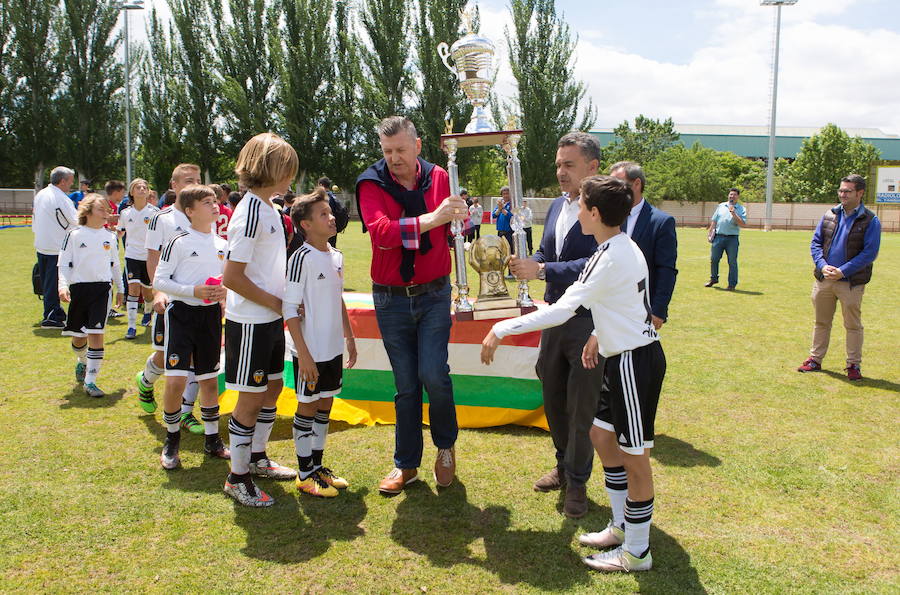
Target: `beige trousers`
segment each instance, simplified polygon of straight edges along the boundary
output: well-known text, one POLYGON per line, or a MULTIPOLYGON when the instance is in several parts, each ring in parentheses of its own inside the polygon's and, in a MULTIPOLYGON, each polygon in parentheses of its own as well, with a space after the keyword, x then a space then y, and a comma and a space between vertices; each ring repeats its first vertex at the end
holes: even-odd
POLYGON ((849 282, 825 279, 821 281, 815 280, 811 296, 815 314, 815 321, 810 357, 820 364, 828 350, 833 320, 837 302, 840 301, 844 325, 846 332, 846 349, 848 366, 852 364, 859 365, 862 357, 863 327, 861 320, 861 306, 865 285, 858 285, 851 288, 849 282))

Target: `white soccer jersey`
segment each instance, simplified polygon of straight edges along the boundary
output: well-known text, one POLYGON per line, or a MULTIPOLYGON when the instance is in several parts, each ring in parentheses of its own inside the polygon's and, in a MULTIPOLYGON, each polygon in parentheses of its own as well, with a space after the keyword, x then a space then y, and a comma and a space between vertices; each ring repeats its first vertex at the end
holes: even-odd
POLYGON ((150 221, 146 234, 145 249, 161 251, 165 247, 175 234, 189 230, 191 227, 190 222, 185 214, 173 206, 169 206, 159 211, 150 221))
POLYGON ((58 278, 58 289, 62 290, 75 283, 98 282, 111 282, 115 284, 119 293, 124 293, 124 288, 119 263, 116 239, 113 232, 104 228, 77 227, 67 234, 63 240, 58 262, 59 273, 58 278))
POLYGON ((166 294, 173 300, 194 306, 207 305, 202 299, 194 297, 193 292, 194 286, 205 284, 210 277, 218 277, 223 273, 227 242, 212 233, 201 233, 191 227, 188 231, 176 234, 166 245, 162 251, 153 282, 154 288, 166 294))
POLYGON ((143 209, 137 210, 133 205, 125 208, 119 216, 118 230, 125 232, 125 258, 147 261, 147 253, 146 240, 148 227, 152 219, 160 210, 148 202, 143 209))
MULTIPOLYGON (((301 325, 301 332, 312 357, 317 362, 328 362, 343 353, 343 321, 342 317, 343 265, 342 253, 333 248, 323 252, 305 242, 289 259, 285 296, 283 300, 283 316, 285 320, 297 317, 299 304, 304 304, 305 315, 301 325)), ((292 346, 292 352, 296 357, 296 349, 292 346)))
MULTIPOLYGON (((246 264, 245 274, 256 286, 280 299, 284 297, 286 264, 286 241, 280 213, 275 206, 268 204, 249 190, 236 207, 229 223, 227 260, 246 264)), ((280 318, 282 314, 250 300, 229 289, 226 304, 226 318, 235 322, 256 324, 272 322, 280 318)))
POLYGON ((590 308, 601 355, 607 358, 648 344, 659 339, 651 320, 648 271, 644 257, 638 246, 625 234, 620 233, 598 247, 596 251, 588 260, 577 281, 570 286, 556 303, 524 316, 499 322, 492 328, 497 338, 558 326, 573 316, 579 306, 590 308))

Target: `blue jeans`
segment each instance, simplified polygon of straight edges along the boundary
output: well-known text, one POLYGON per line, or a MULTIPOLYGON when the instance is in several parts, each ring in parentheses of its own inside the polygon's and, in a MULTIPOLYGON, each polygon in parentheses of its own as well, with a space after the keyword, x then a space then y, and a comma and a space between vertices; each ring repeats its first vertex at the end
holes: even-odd
POLYGON ((58 255, 48 255, 37 253, 37 258, 43 291, 43 303, 44 307, 43 320, 53 320, 61 322, 66 322, 66 313, 61 307, 58 292, 58 255))
POLYGON ((738 261, 739 235, 724 235, 716 234, 711 249, 711 281, 718 281, 719 275, 719 265, 723 252, 727 255, 727 259, 729 268, 728 281, 728 286, 733 287, 737 285, 738 281, 738 261))
POLYGON ((452 384, 449 374, 448 347, 451 323, 450 310, 450 286, 412 298, 375 292, 373 297, 378 325, 393 372, 396 390, 394 399, 396 419, 394 465, 402 469, 414 469, 420 467, 423 449, 422 427, 423 409, 423 386, 428 395, 432 442, 439 448, 451 448, 456 441, 458 430, 452 384))

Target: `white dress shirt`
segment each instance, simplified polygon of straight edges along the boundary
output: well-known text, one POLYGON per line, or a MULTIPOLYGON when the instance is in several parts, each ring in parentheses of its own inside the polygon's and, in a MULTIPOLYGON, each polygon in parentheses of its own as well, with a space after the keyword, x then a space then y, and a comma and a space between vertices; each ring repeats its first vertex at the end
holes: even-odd
POLYGON ((577 221, 578 213, 579 209, 578 196, 572 197, 564 193, 565 202, 562 207, 557 218, 555 228, 555 245, 557 257, 561 252, 566 236, 577 221))
POLYGON ((632 236, 636 223, 638 217, 640 212, 644 205, 644 199, 641 197, 641 201, 637 204, 633 206, 627 218, 626 225, 626 234, 630 237, 632 236))

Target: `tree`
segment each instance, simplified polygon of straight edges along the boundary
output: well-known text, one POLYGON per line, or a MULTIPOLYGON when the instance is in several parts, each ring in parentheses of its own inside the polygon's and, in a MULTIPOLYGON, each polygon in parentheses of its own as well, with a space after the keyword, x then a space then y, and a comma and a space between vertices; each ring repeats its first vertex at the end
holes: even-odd
POLYGON ((360 45, 360 53, 365 68, 364 101, 365 112, 372 130, 367 135, 374 144, 378 142, 373 128, 382 118, 393 115, 407 115, 406 100, 412 88, 412 77, 410 65, 411 47, 410 14, 409 3, 405 0, 364 0, 361 21, 365 37, 364 43, 360 45))
MULTIPOLYGON (((219 73, 220 96, 219 113, 224 123, 223 128, 228 153, 236 155, 245 142, 257 133, 273 130, 277 119, 276 84, 278 73, 278 49, 272 50, 273 45, 279 43, 275 34, 280 15, 276 5, 267 6, 265 0, 228 0, 228 11, 231 20, 211 19, 214 33, 213 38, 216 54, 216 66, 219 73)), ((218 15, 224 14, 223 0, 210 0, 212 13, 218 15)))
POLYGON ((43 0, 10 0, 8 7, 13 32, 11 46, 11 66, 14 98, 13 102, 15 117, 11 119, 11 131, 13 135, 18 162, 33 172, 33 183, 36 190, 44 186, 44 173, 48 164, 52 164, 58 154, 60 130, 56 98, 58 86, 58 74, 55 62, 57 42, 51 23, 57 11, 57 4, 43 0))
POLYGON ((525 131, 519 152, 522 164, 523 186, 527 189, 538 189, 555 183, 554 173, 549 160, 555 154, 558 138, 574 129, 587 130, 594 124, 595 112, 589 100, 581 120, 575 125, 585 92, 585 84, 576 80, 574 74, 573 54, 577 38, 573 38, 566 23, 556 15, 554 0, 511 0, 513 30, 505 30, 512 72, 518 83, 517 103, 521 126, 525 131))
POLYGON ((807 202, 835 202, 836 190, 842 177, 855 173, 867 175, 871 162, 880 158, 880 150, 858 137, 851 137, 836 125, 829 123, 816 134, 803 141, 800 151, 787 173, 784 185, 786 199, 807 202))
POLYGON ((322 172, 326 161, 324 157, 327 145, 334 140, 322 137, 321 133, 325 120, 326 105, 329 101, 328 86, 333 79, 334 71, 331 42, 331 21, 334 10, 333 0, 282 0, 283 24, 282 35, 284 56, 282 63, 280 101, 283 106, 284 128, 286 139, 298 152, 300 163, 299 177, 300 188, 304 187, 307 174, 311 172, 317 174, 322 172))
POLYGON ((13 74, 11 66, 12 54, 11 4, 4 2, 0 4, 0 186, 17 186, 15 162, 16 161, 11 127, 11 120, 13 113, 13 74))
POLYGON ((185 85, 187 93, 187 130, 189 154, 199 165, 206 181, 210 183, 214 166, 217 161, 219 135, 215 125, 216 117, 216 101, 220 94, 219 84, 210 67, 213 56, 209 40, 211 27, 207 4, 193 0, 168 0, 173 19, 177 42, 173 47, 177 55, 176 68, 171 74, 179 78, 181 84, 185 85))
POLYGON ((499 195, 500 187, 507 183, 505 163, 506 159, 505 154, 498 147, 485 147, 473 152, 472 165, 464 170, 461 169, 461 174, 464 178, 465 186, 471 196, 477 196, 482 197, 499 195))
POLYGON ((61 77, 60 120, 66 123, 67 134, 62 135, 61 155, 66 162, 74 166, 82 178, 96 179, 101 174, 111 176, 121 165, 123 136, 121 132, 122 112, 116 97, 124 83, 122 67, 116 58, 120 37, 114 33, 120 10, 116 2, 88 0, 63 0, 63 11, 54 23, 59 41, 59 65, 61 77))
POLYGON ((155 9, 150 13, 148 36, 149 50, 144 58, 139 56, 138 110, 138 146, 135 172, 138 176, 146 178, 160 194, 168 189, 172 171, 176 165, 186 160, 185 132, 187 127, 188 100, 186 90, 179 77, 172 76, 178 69, 179 55, 175 46, 175 33, 171 24, 163 25, 155 9))
POLYGON ((653 159, 664 151, 678 142, 680 136, 674 129, 674 124, 671 118, 662 121, 649 118, 643 115, 639 115, 635 118, 633 130, 628 121, 623 122, 613 130, 617 140, 604 149, 603 157, 604 167, 623 160, 635 161, 643 165, 649 164, 653 159))
POLYGON ((460 11, 467 5, 467 0, 421 0, 414 26, 416 50, 416 64, 419 75, 415 91, 418 101, 412 115, 422 139, 422 157, 429 161, 442 162, 444 157, 440 147, 440 136, 445 132, 445 119, 448 113, 455 123, 464 125, 471 111, 459 86, 457 77, 446 68, 437 52, 437 46, 441 41, 451 44, 460 36, 460 11))
POLYGON ((664 150, 654 159, 644 166, 648 180, 645 196, 651 203, 657 203, 663 200, 672 200, 694 202, 706 201, 719 202, 727 195, 728 188, 732 186, 730 174, 718 151, 704 147, 698 142, 688 149, 681 144, 674 145, 664 150))

